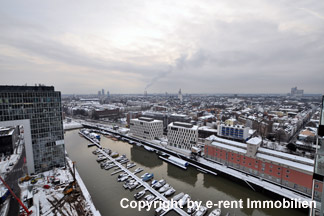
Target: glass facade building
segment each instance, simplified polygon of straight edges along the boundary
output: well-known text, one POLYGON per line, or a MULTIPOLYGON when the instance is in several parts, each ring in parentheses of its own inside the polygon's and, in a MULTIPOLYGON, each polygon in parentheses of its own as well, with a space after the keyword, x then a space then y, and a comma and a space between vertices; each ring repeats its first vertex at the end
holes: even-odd
POLYGON ((65 151, 62 119, 61 96, 61 92, 55 91, 53 86, 0 86, 0 122, 14 121, 28 119, 30 123, 32 154, 32 159, 27 157, 27 160, 33 160, 35 174, 36 173, 49 170, 55 167, 61 167, 65 165, 65 151))

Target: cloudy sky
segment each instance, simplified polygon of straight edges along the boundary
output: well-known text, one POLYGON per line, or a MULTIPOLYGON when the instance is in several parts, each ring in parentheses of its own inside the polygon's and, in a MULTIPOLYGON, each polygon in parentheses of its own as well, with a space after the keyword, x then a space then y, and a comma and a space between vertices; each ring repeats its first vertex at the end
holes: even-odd
POLYGON ((176 93, 180 87, 184 93, 286 93, 294 86, 304 89, 306 93, 324 93, 324 0, 221 0, 217 1, 137 0, 104 0, 86 1, 40 0, 36 1, 0 0, 0 84, 10 85, 17 84, 21 85, 26 83, 30 85, 37 83, 52 85, 63 93, 94 93, 103 88, 113 93, 143 93, 146 87, 149 93, 176 93))

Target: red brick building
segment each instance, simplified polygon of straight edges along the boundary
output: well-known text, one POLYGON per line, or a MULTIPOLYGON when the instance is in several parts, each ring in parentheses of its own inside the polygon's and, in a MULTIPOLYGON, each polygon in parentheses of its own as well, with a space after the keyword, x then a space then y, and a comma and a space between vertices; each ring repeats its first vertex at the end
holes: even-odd
MULTIPOLYGON (((205 145, 204 153, 206 158, 226 165, 266 180, 282 185, 310 196, 312 192, 314 161, 310 159, 301 157, 260 147, 261 139, 257 138, 253 138, 247 141, 247 143, 242 143, 220 138, 215 136, 211 136, 205 145)), ((315 189, 315 197, 319 200, 321 196, 322 186, 317 183, 314 185, 315 189)))

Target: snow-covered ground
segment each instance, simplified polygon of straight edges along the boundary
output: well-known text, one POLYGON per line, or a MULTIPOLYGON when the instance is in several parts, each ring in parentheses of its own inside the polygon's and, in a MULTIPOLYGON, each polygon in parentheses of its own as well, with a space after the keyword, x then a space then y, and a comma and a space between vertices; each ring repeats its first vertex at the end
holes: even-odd
POLYGON ((82 124, 79 123, 74 121, 69 122, 65 121, 63 121, 63 126, 64 130, 69 130, 81 128, 83 127, 82 124))
MULTIPOLYGON (((91 211, 94 215, 95 216, 101 216, 100 212, 96 209, 91 198, 91 196, 82 180, 76 168, 75 173, 76 181, 77 181, 79 186, 86 201, 88 209, 89 207, 91 211)), ((72 167, 72 162, 68 157, 67 160, 69 164, 70 167, 72 167)))
POLYGON ((15 148, 14 152, 15 153, 9 156, 4 156, 0 157, 1 158, 0 167, 0 173, 3 178, 6 174, 6 173, 10 172, 18 161, 21 155, 23 150, 24 150, 23 140, 22 140, 18 147, 17 152, 15 148))
MULTIPOLYGON (((27 199, 33 199, 33 205, 28 208, 33 210, 33 215, 45 215, 49 216, 60 215, 79 215, 79 211, 86 215, 100 216, 99 211, 95 207, 87 190, 79 175, 76 170, 76 181, 77 183, 74 192, 68 194, 64 194, 64 190, 73 182, 73 178, 72 174, 68 168, 55 168, 53 170, 41 173, 32 177, 38 181, 32 185, 31 180, 19 184, 21 191, 21 199, 27 206, 27 199), (56 184, 52 181, 55 180, 56 184), (48 189, 44 188, 48 186, 48 189)), ((70 167, 72 167, 72 163, 70 159, 67 159, 70 167)))

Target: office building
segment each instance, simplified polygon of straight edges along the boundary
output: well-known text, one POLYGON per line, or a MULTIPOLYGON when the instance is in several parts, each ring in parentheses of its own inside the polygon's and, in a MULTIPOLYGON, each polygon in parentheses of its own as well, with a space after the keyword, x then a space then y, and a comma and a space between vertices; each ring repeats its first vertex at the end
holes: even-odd
POLYGON ((173 122, 168 125, 168 131, 167 135, 168 139, 168 144, 169 146, 178 148, 182 149, 191 150, 192 147, 197 145, 198 139, 198 126, 195 126, 189 123, 179 122, 173 122))
POLYGON ((230 138, 240 140, 246 140, 249 136, 249 127, 246 127, 238 125, 233 126, 231 125, 220 124, 219 126, 218 124, 218 136, 230 138))
POLYGON ((163 135, 163 122, 159 120, 155 120, 151 118, 144 117, 140 117, 137 119, 131 119, 130 122, 130 133, 131 133, 135 136, 149 140, 152 140, 157 138, 161 138, 163 135))
POLYGON ((25 147, 27 163, 28 173, 36 173, 49 170, 55 167, 61 167, 65 165, 65 151, 63 131, 61 101, 61 92, 55 91, 53 86, 0 86, 0 126, 11 126, 22 125, 24 129, 25 147))

